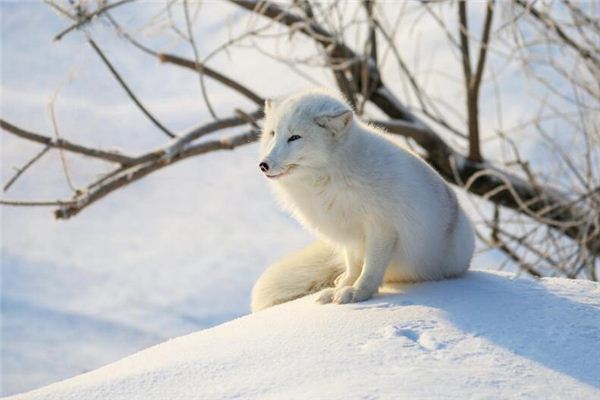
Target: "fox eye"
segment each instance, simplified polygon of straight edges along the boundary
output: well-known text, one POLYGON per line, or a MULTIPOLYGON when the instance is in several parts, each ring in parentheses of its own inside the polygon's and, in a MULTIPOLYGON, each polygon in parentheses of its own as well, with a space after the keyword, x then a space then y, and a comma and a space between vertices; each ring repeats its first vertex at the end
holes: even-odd
POLYGON ((270 133, 270 136, 274 136, 275 134, 275 132, 274 131, 270 131, 269 135, 270 133))
POLYGON ((292 136, 288 138, 288 142, 291 142, 297 140, 301 138, 301 136, 297 135, 292 135, 292 136))

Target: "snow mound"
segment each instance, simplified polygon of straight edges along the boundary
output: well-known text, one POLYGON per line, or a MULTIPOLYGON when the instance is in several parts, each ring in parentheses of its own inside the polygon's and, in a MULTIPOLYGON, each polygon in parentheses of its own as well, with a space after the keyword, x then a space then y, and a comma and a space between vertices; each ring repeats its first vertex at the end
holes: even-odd
POLYGON ((292 399, 507 398, 581 399, 600 398, 600 285, 592 282, 561 279, 544 279, 538 282, 516 279, 505 274, 475 271, 459 279, 391 288, 368 302, 350 305, 317 305, 311 296, 226 323, 217 327, 171 340, 94 371, 12 398, 17 399, 253 399, 292 399))

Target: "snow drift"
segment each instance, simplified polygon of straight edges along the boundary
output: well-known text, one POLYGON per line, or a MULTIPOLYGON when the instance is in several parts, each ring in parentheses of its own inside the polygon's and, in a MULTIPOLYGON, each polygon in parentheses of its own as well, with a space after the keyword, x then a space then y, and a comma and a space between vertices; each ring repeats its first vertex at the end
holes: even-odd
POLYGON ((560 279, 544 279, 538 282, 516 279, 501 273, 469 272, 464 278, 391 288, 368 302, 349 305, 315 305, 311 296, 158 345, 97 370, 12 398, 17 399, 225 399, 243 398, 280 399, 304 398, 308 399, 491 398, 600 398, 600 285, 592 282, 560 279))

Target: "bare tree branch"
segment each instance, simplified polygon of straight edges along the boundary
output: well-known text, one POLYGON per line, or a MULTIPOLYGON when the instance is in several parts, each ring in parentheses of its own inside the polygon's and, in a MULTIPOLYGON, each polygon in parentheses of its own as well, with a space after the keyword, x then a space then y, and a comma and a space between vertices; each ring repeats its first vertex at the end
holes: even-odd
POLYGON ((12 200, 0 199, 0 205, 12 206, 35 207, 64 207, 73 205, 75 203, 72 201, 64 201, 60 200, 52 201, 30 201, 12 200))
POLYGON ((253 130, 246 133, 240 134, 228 139, 221 139, 200 143, 186 148, 172 157, 168 158, 155 159, 137 166, 134 168, 123 171, 94 189, 83 193, 71 202, 62 205, 55 213, 56 219, 67 219, 77 214, 82 210, 109 194, 119 189, 147 176, 151 173, 185 159, 218 150, 232 150, 236 148, 253 142, 257 140, 259 136, 259 131, 253 130))
POLYGON ((483 31, 475 74, 472 78, 473 80, 470 86, 477 94, 478 96, 484 69, 489 42, 495 4, 494 0, 487 0, 486 14, 484 24, 483 31))
MULTIPOLYGON (((58 95, 60 91, 67 81, 65 81, 59 87, 53 95, 48 104, 48 111, 50 115, 54 136, 56 141, 60 141, 60 135, 57 121, 54 108, 55 102, 58 95)), ((77 192, 77 189, 74 184, 72 179, 68 168, 68 164, 64 153, 64 149, 60 148, 58 149, 65 178, 67 183, 69 187, 73 192, 77 192)))
POLYGON ((83 17, 76 23, 70 26, 59 33, 54 37, 54 40, 57 41, 61 40, 64 36, 73 30, 79 28, 89 22, 94 18, 112 9, 127 3, 134 1, 135 0, 121 0, 114 3, 108 4, 98 9, 93 12, 88 14, 83 17))
POLYGON ((130 98, 137 106, 148 118, 151 122, 168 136, 174 139, 175 135, 152 115, 140 101, 135 95, 120 75, 116 70, 103 52, 98 46, 92 38, 88 38, 88 42, 99 56, 115 78, 126 92, 130 98))
POLYGON ((6 131, 24 139, 43 144, 52 147, 52 148, 63 149, 86 156, 106 161, 118 163, 124 165, 133 164, 134 158, 112 151, 107 151, 88 147, 68 141, 64 139, 53 139, 50 137, 28 131, 18 127, 0 118, 0 127, 6 131))
POLYGON ((47 145, 31 159, 22 167, 17 169, 16 174, 4 185, 3 190, 5 192, 18 180, 20 176, 24 173, 36 162, 51 149, 51 145, 47 145))
MULTIPOLYGON (((491 168, 512 185, 513 193, 505 188, 506 182, 492 175, 478 175, 469 188, 472 193, 483 195, 498 188, 503 188, 493 196, 489 196, 488 200, 507 207, 522 211, 521 205, 530 201, 534 202, 528 207, 534 212, 550 207, 554 209, 548 219, 556 221, 549 226, 574 239, 584 236, 589 228, 578 226, 571 226, 565 229, 561 223, 590 218, 597 220, 588 210, 574 207, 561 207, 569 202, 569 196, 550 188, 544 188, 541 193, 527 181, 499 170, 488 164, 476 162, 466 158, 454 150, 437 134, 420 121, 400 103, 378 78, 379 86, 370 99, 391 118, 412 122, 411 129, 405 130, 406 126, 386 126, 390 132, 408 136, 415 140, 426 152, 426 159, 450 182, 459 184, 467 181, 477 173, 491 168), (418 135, 416 126, 424 127, 418 135), (519 195, 517 199, 512 193, 519 195), (425 129, 429 134, 423 134, 425 129)), ((297 23, 299 19, 268 1, 257 2, 249 0, 230 0, 234 3, 286 25, 297 23)), ((328 32, 313 21, 308 29, 299 30, 312 38, 311 32, 318 32, 318 37, 314 38, 317 42, 327 44, 339 49, 340 57, 345 54, 350 59, 356 58, 355 53, 344 44, 334 42, 328 32)), ((587 243, 587 247, 595 254, 600 253, 600 239, 596 239, 587 243)), ((371 71, 372 76, 379 76, 378 71, 371 71)), ((596 221, 593 226, 596 227, 600 221, 596 221)))
POLYGON ((470 55, 468 19, 467 14, 467 4, 465 0, 459 0, 458 5, 459 29, 463 70, 465 85, 466 100, 469 137, 469 159, 474 162, 482 162, 482 157, 480 147, 479 116, 479 90, 486 56, 493 13, 493 0, 488 0, 486 16, 484 24, 484 30, 475 75, 472 74, 470 55))
POLYGON ((513 0, 516 4, 524 9, 547 28, 554 31, 564 42, 566 44, 572 48, 584 58, 590 61, 594 65, 596 69, 600 69, 600 57, 597 52, 593 52, 581 46, 556 23, 550 16, 543 12, 536 9, 534 5, 536 1, 529 3, 524 0, 513 0))
POLYGON ((261 109, 250 114, 222 119, 197 127, 182 135, 172 142, 166 147, 161 148, 134 159, 133 163, 138 164, 161 158, 167 160, 171 159, 179 155, 188 144, 208 134, 221 130, 240 126, 248 123, 248 116, 254 121, 264 115, 261 109))
MULTIPOLYGON (((168 142, 135 157, 99 150, 28 132, 2 121, 2 128, 22 138, 44 144, 44 153, 55 148, 118 163, 67 200, 30 201, 2 200, 3 204, 58 206, 57 218, 68 218, 115 191, 177 161, 214 150, 229 149, 257 139, 264 98, 237 80, 208 67, 209 59, 222 52, 235 56, 235 49, 253 49, 259 55, 280 63, 307 81, 319 85, 335 84, 356 108, 358 116, 405 138, 408 145, 426 159, 445 179, 474 195, 469 198, 476 220, 479 245, 502 252, 507 262, 534 276, 557 275, 598 279, 600 247, 600 152, 599 97, 600 77, 596 60, 599 53, 597 10, 567 1, 541 5, 523 0, 503 4, 503 13, 495 14, 495 0, 481 4, 482 14, 467 15, 476 5, 458 0, 458 16, 454 22, 445 17, 449 7, 434 2, 402 3, 396 8, 369 0, 353 3, 329 3, 294 0, 292 4, 271 1, 229 0, 247 12, 247 27, 216 46, 200 61, 192 27, 205 16, 188 9, 191 3, 170 1, 140 27, 128 33, 109 13, 106 0, 99 1, 96 10, 87 11, 87 3, 75 0, 65 7, 49 4, 77 25, 70 32, 99 17, 130 44, 165 63, 189 69, 199 77, 205 100, 211 104, 203 82, 206 75, 256 104, 258 109, 248 114, 234 104, 229 111, 230 117, 202 123, 168 142), (451 68, 439 68, 429 55, 424 65, 419 51, 400 45, 398 33, 412 35, 410 39, 420 40, 419 24, 424 20, 434 21, 434 30, 426 34, 446 38, 464 78, 465 113, 450 94, 439 90, 439 82, 456 80, 451 68), (534 85, 536 90, 526 98, 535 105, 525 116, 525 120, 514 123, 502 113, 502 102, 513 92, 503 86, 508 76, 534 85), (153 50, 136 39, 143 32, 174 33, 177 41, 188 42, 194 49, 192 60, 153 50), (246 133, 205 141, 207 135, 243 125, 251 129, 246 133), (494 96, 478 102, 484 83, 493 82, 494 96), (484 117, 489 118, 495 103, 496 123, 485 123, 488 135, 480 135, 484 117), (391 67, 397 67, 400 80, 387 81, 391 67), (482 31, 475 35, 472 21, 482 20, 482 31), (312 71, 325 72, 329 82, 325 83, 312 71), (374 105, 389 119, 371 113, 374 105), (484 145, 489 153, 483 163, 481 151, 484 145), (402 87, 402 101, 392 89, 402 87), (396 59, 396 66, 387 62, 389 53, 396 59), (186 29, 180 28, 182 9, 186 29), (532 158, 531 143, 539 147, 532 158), (489 66, 485 63, 493 54, 494 62, 489 66)), ((22 174, 36 160, 30 160, 16 175, 22 174)))
POLYGON ((531 275, 537 278, 541 278, 543 275, 532 265, 526 261, 505 241, 500 236, 500 211, 497 205, 495 207, 492 222, 490 223, 492 231, 489 240, 483 237, 479 233, 478 236, 482 239, 488 241, 492 247, 498 249, 504 253, 522 269, 531 275))
POLYGON ((218 119, 218 117, 212 106, 208 95, 206 89, 203 76, 202 68, 200 68, 199 55, 195 40, 189 13, 188 0, 183 0, 183 7, 184 13, 187 32, 187 38, 190 45, 192 49, 194 57, 194 65, 198 74, 198 76, 202 94, 206 105, 209 112, 214 119, 218 119))
POLYGON ((196 62, 171 54, 161 53, 157 55, 161 62, 173 64, 182 67, 196 71, 200 71, 204 74, 233 89, 258 105, 262 107, 264 103, 264 99, 248 88, 236 81, 212 69, 205 65, 194 63, 196 62))
POLYGON ((467 4, 465 0, 458 0, 459 32, 461 48, 463 70, 466 82, 469 84, 471 80, 471 67, 470 54, 468 21, 467 12, 467 4))

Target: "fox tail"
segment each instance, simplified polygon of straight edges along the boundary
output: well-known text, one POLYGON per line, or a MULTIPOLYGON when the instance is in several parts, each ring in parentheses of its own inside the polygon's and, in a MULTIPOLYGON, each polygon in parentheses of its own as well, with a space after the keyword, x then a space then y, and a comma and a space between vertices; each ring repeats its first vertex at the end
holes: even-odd
POLYGON ((321 241, 317 241, 303 249, 286 256, 269 267, 258 280, 252 289, 252 313, 269 307, 286 302, 317 292, 324 288, 333 286, 335 280, 344 270, 344 263, 343 256, 335 248, 321 241))

